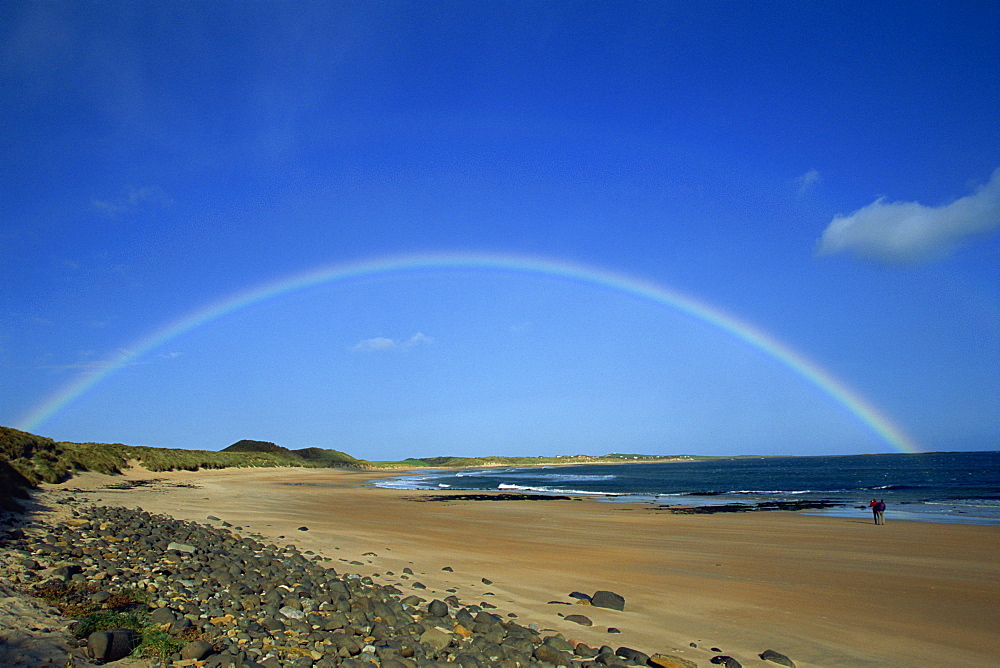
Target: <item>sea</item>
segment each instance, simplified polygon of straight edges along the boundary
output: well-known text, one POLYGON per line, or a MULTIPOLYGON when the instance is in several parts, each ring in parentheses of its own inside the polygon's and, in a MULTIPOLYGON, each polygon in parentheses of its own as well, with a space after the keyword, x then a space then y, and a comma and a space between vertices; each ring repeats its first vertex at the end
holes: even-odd
POLYGON ((801 512, 818 515, 871 518, 868 502, 874 498, 886 501, 886 521, 898 520, 974 524, 1000 524, 1000 451, 830 456, 712 458, 658 463, 593 464, 562 466, 423 470, 380 481, 379 487, 448 491, 496 491, 583 496, 599 501, 668 505, 702 506, 797 501, 828 501, 832 507, 801 512))

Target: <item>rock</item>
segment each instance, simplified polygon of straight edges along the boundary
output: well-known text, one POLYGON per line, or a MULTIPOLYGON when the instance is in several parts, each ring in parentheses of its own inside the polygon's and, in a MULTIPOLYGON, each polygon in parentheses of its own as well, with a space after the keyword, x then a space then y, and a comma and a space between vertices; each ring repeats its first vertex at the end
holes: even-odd
POLYGON ((559 651, 568 652, 573 652, 573 647, 571 643, 560 636, 547 636, 542 643, 559 651))
POLYGON ((280 620, 271 616, 267 616, 259 623, 267 630, 273 632, 282 632, 285 628, 285 624, 280 620))
POLYGON ((420 637, 420 642, 437 650, 442 650, 449 646, 452 639, 451 635, 437 628, 432 628, 425 631, 420 637))
POLYGON ((482 578, 481 580, 483 584, 488 585, 492 585, 493 583, 492 581, 486 578, 482 578))
POLYGON ((693 661, 680 657, 675 657, 659 654, 655 654, 648 660, 648 665, 655 668, 697 668, 697 664, 693 661))
POLYGON ((448 566, 442 568, 442 571, 449 572, 454 572, 454 570, 452 567, 448 566))
POLYGON ((88 638, 88 650, 93 660, 101 662, 110 662, 117 661, 129 655, 137 644, 137 633, 130 629, 119 628, 106 631, 92 633, 88 638))
POLYGON ((650 658, 649 655, 634 649, 626 647, 620 647, 616 650, 615 654, 630 663, 644 666, 648 664, 650 658))
POLYGON ((606 608, 624 611, 625 607, 625 598, 613 592, 601 590, 596 592, 591 598, 591 604, 596 607, 606 608))
POLYGON ((603 648, 596 658, 597 663, 607 666, 625 666, 626 664, 625 660, 618 656, 609 648, 603 648))
POLYGON ((558 666, 570 666, 572 661, 572 656, 567 653, 556 649, 547 644, 543 644, 536 647, 533 652, 534 658, 541 662, 547 663, 558 666))
POLYGON ((442 601, 435 598, 428 606, 427 610, 427 614, 432 617, 447 617, 449 613, 448 605, 442 601))
POLYGON ((173 550, 188 553, 195 553, 196 549, 194 546, 187 544, 175 542, 171 542, 167 545, 166 550, 169 551, 173 550))
POLYGON ((176 616, 169 608, 163 607, 165 608, 159 608, 151 613, 150 618, 153 623, 159 625, 167 625, 172 624, 178 620, 176 616))
POLYGON ((185 617, 181 617, 169 625, 168 631, 172 634, 178 634, 192 626, 191 620, 185 617))
POLYGON ((112 596, 112 594, 108 592, 104 591, 99 591, 90 595, 90 600, 97 604, 102 604, 109 600, 112 596))
POLYGON ((279 609, 278 612, 285 617, 291 619, 296 620, 300 620, 304 618, 304 614, 303 611, 289 606, 286 606, 279 609))
POLYGON ((301 531, 307 531, 309 530, 308 527, 304 526, 298 527, 298 530, 301 531))
POLYGON ((607 633, 612 634, 620 634, 621 630, 615 627, 610 627, 607 629, 607 633))
POLYGON ((576 614, 565 616, 564 620, 572 622, 585 626, 592 626, 593 622, 587 617, 583 615, 576 614))
POLYGON ((758 655, 763 660, 768 661, 791 668, 795 668, 795 663, 785 655, 773 650, 769 649, 758 655))
POLYGON ((718 655, 709 660, 713 664, 720 665, 724 668, 742 668, 742 664, 732 657, 727 655, 718 655))
POLYGON ((213 647, 210 643, 200 640, 187 643, 181 650, 180 655, 182 660, 193 660, 200 661, 213 652, 213 647))
POLYGON ((590 603, 592 597, 582 592, 574 591, 569 594, 569 597, 576 599, 583 602, 590 603))

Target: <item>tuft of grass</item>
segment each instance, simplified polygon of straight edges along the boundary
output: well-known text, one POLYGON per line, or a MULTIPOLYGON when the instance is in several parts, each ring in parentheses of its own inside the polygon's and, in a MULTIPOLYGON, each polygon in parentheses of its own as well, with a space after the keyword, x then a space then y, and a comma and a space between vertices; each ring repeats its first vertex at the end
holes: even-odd
POLYGON ((152 598, 146 591, 135 589, 124 589, 115 593, 102 604, 95 603, 88 598, 98 589, 90 583, 84 585, 48 584, 34 588, 30 593, 43 599, 59 609, 64 616, 79 618, 72 629, 75 636, 82 639, 95 632, 124 628, 134 630, 139 636, 139 641, 131 655, 163 661, 169 656, 179 651, 189 641, 198 639, 212 641, 199 629, 189 629, 176 636, 153 624, 148 613, 134 609, 136 603, 148 603, 152 598))
POLYGON ((134 651, 133 655, 151 659, 158 659, 162 662, 170 655, 180 651, 187 642, 172 635, 165 630, 154 626, 147 626, 141 630, 141 641, 134 651))
POLYGON ((77 623, 74 630, 74 635, 78 638, 87 638, 91 633, 119 628, 132 629, 142 634, 150 625, 149 615, 135 611, 101 610, 81 618, 77 623))

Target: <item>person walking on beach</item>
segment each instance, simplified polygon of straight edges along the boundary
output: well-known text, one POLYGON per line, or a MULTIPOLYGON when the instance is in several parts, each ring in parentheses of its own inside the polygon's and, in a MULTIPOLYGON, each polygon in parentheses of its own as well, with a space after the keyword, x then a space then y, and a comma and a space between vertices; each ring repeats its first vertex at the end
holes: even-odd
POLYGON ((879 500, 874 507, 875 521, 877 525, 884 525, 884 513, 886 506, 884 500, 879 500))
POLYGON ((879 524, 879 519, 878 512, 875 507, 878 505, 878 501, 874 498, 870 501, 869 506, 873 513, 873 517, 876 525, 879 524))

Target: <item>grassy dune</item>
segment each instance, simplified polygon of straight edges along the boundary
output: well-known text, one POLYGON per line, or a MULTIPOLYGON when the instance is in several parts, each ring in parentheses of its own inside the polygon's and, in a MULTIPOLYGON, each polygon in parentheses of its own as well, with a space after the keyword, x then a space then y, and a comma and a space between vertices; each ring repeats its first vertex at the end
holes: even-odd
POLYGON ((219 451, 189 450, 115 444, 57 442, 51 439, 6 427, 0 427, 0 508, 17 509, 16 498, 26 498, 26 490, 42 482, 59 483, 70 479, 77 471, 90 471, 108 474, 119 474, 133 462, 151 471, 160 471, 263 467, 359 467, 363 463, 339 451, 314 448, 294 452, 276 445, 274 451, 253 448, 219 451))
POLYGON ((151 471, 160 471, 264 467, 306 467, 321 468, 344 467, 374 469, 397 468, 457 468, 499 466, 527 466, 620 463, 690 460, 690 456, 671 457, 612 453, 604 456, 508 457, 504 456, 412 458, 400 461, 365 461, 336 450, 312 447, 293 450, 265 441, 242 440, 220 451, 190 450, 118 444, 57 442, 51 439, 6 427, 0 427, 0 509, 18 509, 16 498, 26 498, 28 489, 42 482, 57 483, 66 481, 79 471, 119 474, 133 462, 151 471))

